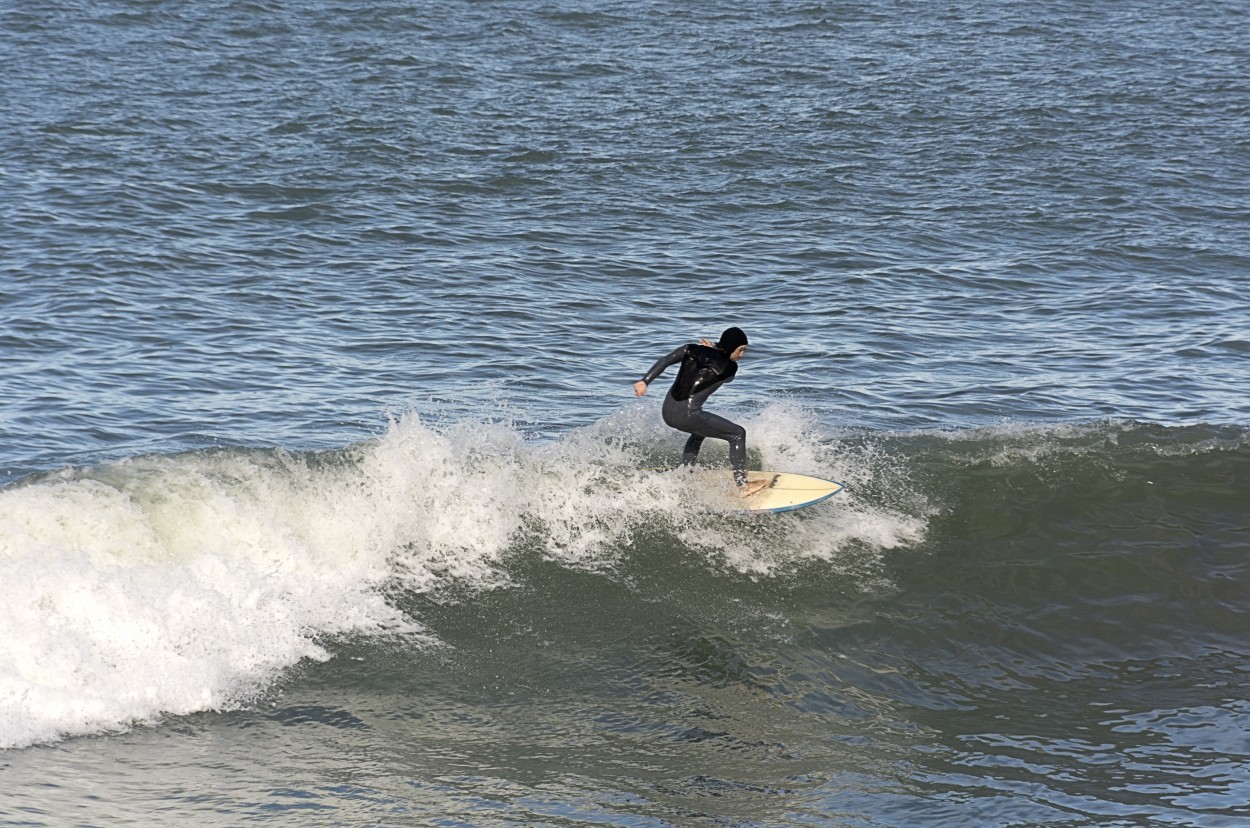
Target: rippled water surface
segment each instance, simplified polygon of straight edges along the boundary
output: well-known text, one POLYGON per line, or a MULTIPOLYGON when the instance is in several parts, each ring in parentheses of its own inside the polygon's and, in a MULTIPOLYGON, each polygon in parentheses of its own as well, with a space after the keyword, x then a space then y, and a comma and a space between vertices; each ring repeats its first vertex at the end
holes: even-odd
POLYGON ((238 824, 269 819, 308 825, 1237 825, 1250 819, 1248 389, 1250 254, 1250 16, 1238 3, 602 2, 119 2, 9 4, 0 18, 0 352, 0 824, 238 824), (690 509, 691 480, 644 470, 676 461, 682 440, 660 423, 658 393, 635 401, 629 387, 660 354, 736 323, 752 337, 739 377, 710 406, 748 427, 751 464, 830 477, 848 486, 834 502, 773 521, 741 521, 690 509))

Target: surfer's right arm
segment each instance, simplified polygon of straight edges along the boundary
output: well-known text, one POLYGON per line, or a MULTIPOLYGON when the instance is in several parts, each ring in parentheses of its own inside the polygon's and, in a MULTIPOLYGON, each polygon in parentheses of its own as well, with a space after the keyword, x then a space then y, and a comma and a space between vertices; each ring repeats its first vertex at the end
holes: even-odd
POLYGON ((640 397, 645 394, 648 386, 670 366, 683 360, 690 345, 683 345, 660 359, 643 375, 642 379, 634 384, 635 395, 640 397))

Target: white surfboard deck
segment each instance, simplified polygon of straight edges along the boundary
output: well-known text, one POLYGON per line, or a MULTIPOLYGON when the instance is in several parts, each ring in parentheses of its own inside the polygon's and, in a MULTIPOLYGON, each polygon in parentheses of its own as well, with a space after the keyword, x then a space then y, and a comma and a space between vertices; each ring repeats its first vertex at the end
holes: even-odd
POLYGON ((761 471, 748 471, 747 476, 748 481, 767 480, 770 484, 761 490, 745 498, 738 493, 732 479, 732 472, 727 470, 708 473, 714 477, 714 483, 709 488, 709 507, 715 510, 735 513, 754 514, 787 512, 815 505, 829 499, 843 490, 844 486, 835 482, 805 475, 781 472, 761 471))

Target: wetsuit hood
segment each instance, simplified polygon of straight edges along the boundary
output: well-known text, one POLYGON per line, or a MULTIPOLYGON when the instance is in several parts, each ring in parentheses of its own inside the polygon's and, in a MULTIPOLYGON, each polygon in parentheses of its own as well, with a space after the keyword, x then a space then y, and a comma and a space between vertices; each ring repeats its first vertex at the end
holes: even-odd
POLYGON ((728 327, 721 335, 720 339, 715 346, 726 353, 732 354, 737 348, 748 344, 748 339, 745 333, 739 327, 728 327))

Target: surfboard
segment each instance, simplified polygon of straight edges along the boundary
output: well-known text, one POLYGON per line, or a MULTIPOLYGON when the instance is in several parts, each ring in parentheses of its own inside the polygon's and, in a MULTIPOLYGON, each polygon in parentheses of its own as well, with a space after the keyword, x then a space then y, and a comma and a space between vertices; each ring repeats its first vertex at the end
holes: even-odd
POLYGON ((748 481, 769 480, 768 485, 744 499, 738 494, 732 480, 732 471, 715 472, 717 483, 714 488, 712 508, 731 513, 758 514, 787 512, 808 507, 824 502, 844 489, 840 483, 805 475, 781 472, 761 471, 749 471, 747 475, 748 481))

